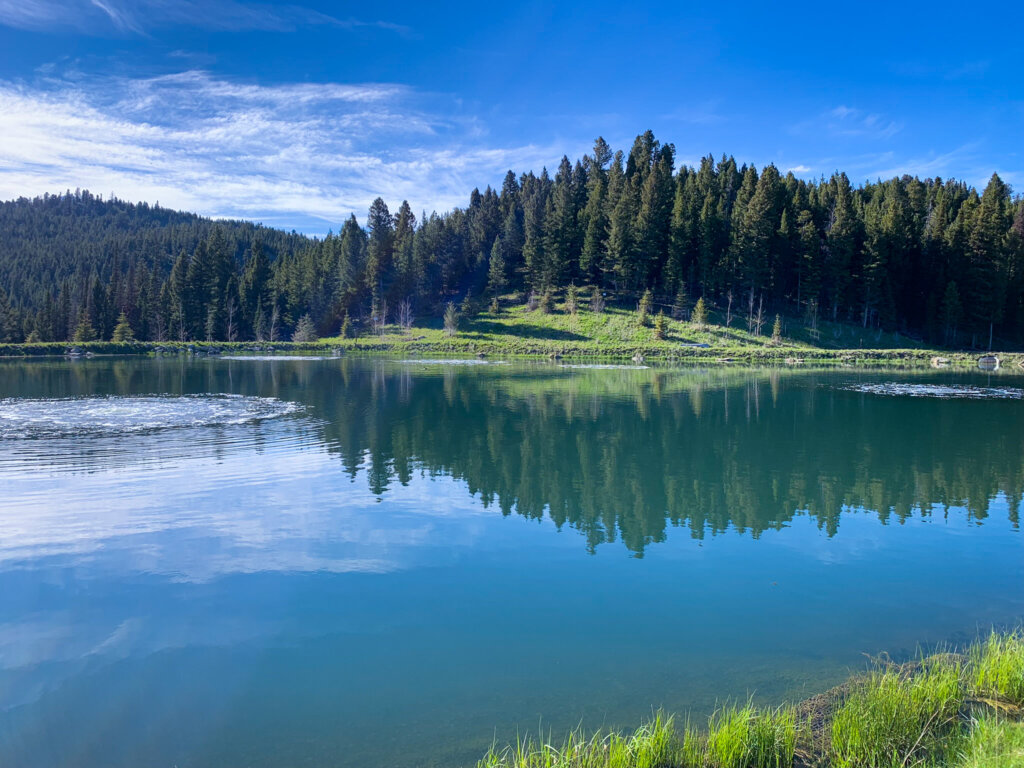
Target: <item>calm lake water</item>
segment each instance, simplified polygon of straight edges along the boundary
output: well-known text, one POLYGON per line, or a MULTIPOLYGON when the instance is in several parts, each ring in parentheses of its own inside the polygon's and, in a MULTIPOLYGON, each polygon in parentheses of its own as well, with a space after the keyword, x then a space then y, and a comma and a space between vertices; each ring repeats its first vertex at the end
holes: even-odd
POLYGON ((656 707, 703 716, 724 698, 797 699, 837 683, 868 654, 912 655, 919 645, 963 642, 991 625, 1017 624, 1024 615, 1024 542, 1018 524, 1024 480, 1024 378, 1011 375, 922 374, 738 370, 599 370, 544 364, 437 364, 378 359, 266 360, 97 359, 0 362, 0 765, 15 767, 411 766, 472 764, 489 745, 538 728, 634 726, 656 707))

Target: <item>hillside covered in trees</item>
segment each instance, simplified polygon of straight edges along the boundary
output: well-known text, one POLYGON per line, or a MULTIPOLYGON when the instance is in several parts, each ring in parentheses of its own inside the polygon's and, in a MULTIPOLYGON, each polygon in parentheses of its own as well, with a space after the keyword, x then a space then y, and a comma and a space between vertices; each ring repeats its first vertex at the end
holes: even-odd
POLYGON ((308 238, 243 222, 219 221, 80 192, 0 203, 0 341, 80 341, 129 334, 148 340, 271 340, 299 333, 333 334, 418 316, 438 318, 449 300, 534 295, 543 309, 568 286, 593 286, 621 305, 634 305, 647 290, 658 303, 684 310, 697 298, 738 315, 750 308, 801 316, 812 327, 821 318, 912 334, 933 344, 988 346, 992 337, 1007 346, 1024 344, 1024 201, 994 174, 982 193, 962 181, 903 177, 854 187, 843 172, 810 183, 769 165, 760 170, 729 158, 703 158, 698 168, 676 167, 674 147, 645 132, 626 154, 597 139, 592 153, 574 162, 564 157, 555 173, 508 173, 500 189, 472 190, 466 207, 417 217, 404 201, 393 214, 381 198, 372 203, 364 228, 351 216, 336 235, 308 238))

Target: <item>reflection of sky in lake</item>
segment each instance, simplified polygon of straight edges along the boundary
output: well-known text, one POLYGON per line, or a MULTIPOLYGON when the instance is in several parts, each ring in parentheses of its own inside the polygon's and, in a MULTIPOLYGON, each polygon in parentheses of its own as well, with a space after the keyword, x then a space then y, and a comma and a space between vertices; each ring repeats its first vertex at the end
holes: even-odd
POLYGON ((754 693, 770 701, 812 693, 840 678, 868 652, 913 653, 918 643, 953 642, 993 623, 1012 622, 1024 615, 1024 540, 1010 518, 1014 500, 997 492, 973 514, 920 497, 921 510, 903 519, 862 507, 844 507, 833 535, 811 514, 798 513, 755 535, 731 530, 698 540, 687 526, 669 526, 666 540, 647 546, 641 559, 618 542, 588 551, 578 530, 486 507, 468 479, 450 477, 417 460, 408 481, 371 493, 368 462, 352 476, 324 439, 321 424, 334 417, 321 405, 260 422, 103 437, 0 443, 0 742, 26 765, 253 764, 417 765, 427 757, 469 762, 491 742, 535 726, 539 717, 553 727, 633 723, 657 706, 706 713, 720 698, 754 693))

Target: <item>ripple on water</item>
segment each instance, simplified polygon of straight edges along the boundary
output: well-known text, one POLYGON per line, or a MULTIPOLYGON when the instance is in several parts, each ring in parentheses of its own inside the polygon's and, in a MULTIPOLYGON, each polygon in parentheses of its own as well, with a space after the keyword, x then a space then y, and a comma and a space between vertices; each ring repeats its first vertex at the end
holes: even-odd
POLYGON ((508 364, 502 361, 491 361, 475 358, 469 359, 406 359, 397 361, 400 363, 410 365, 457 366, 503 365, 508 364))
POLYGON ((0 439, 36 439, 90 436, 113 436, 179 428, 234 425, 274 418, 297 412, 302 406, 274 398, 221 394, 176 396, 164 395, 87 397, 77 398, 35 399, 10 398, 0 400, 0 439))
POLYGON ((946 385, 885 382, 883 383, 867 383, 850 385, 842 388, 849 391, 886 396, 918 397, 948 399, 1024 399, 1024 389, 1005 387, 952 386, 946 385))

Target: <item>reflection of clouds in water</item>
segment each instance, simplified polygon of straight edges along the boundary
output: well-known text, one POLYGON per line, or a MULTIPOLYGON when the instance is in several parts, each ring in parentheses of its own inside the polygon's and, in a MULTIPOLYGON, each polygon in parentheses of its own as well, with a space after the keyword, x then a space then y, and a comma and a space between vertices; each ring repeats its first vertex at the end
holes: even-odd
POLYGON ((354 482, 341 473, 338 460, 319 448, 293 451, 242 452, 211 461, 207 457, 177 460, 172 467, 99 470, 83 474, 21 473, 0 479, 0 490, 9 501, 0 520, 0 570, 43 558, 59 558, 61 565, 88 562, 91 569, 126 568, 136 572, 160 573, 185 581, 205 581, 225 574, 267 571, 384 572, 406 567, 416 558, 410 552, 420 547, 471 544, 479 532, 465 518, 491 515, 456 480, 413 478, 408 485, 389 488, 387 508, 381 507, 361 475, 354 482))
POLYGON ((982 531, 986 521, 973 516, 966 506, 936 504, 916 507, 904 520, 894 514, 882 515, 878 511, 861 506, 843 505, 839 525, 839 535, 830 536, 807 512, 799 513, 787 526, 787 535, 776 538, 779 545, 827 565, 845 565, 886 552, 896 553, 911 543, 920 546, 919 537, 931 534, 944 537, 970 537, 973 543, 981 536, 1000 538, 1017 530, 1006 523, 1011 501, 1002 491, 987 502, 987 520, 991 521, 988 532, 982 531))

